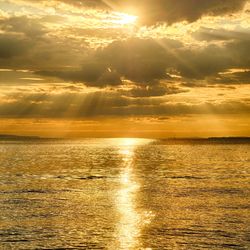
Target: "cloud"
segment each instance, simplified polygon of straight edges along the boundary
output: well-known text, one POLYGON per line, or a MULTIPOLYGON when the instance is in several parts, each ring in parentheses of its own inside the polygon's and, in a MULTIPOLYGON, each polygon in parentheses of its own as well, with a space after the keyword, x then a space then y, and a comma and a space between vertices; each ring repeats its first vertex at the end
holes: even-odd
POLYGON ((193 104, 182 102, 168 102, 163 98, 135 98, 125 97, 116 92, 103 91, 99 91, 92 93, 48 93, 13 93, 0 100, 0 118, 16 118, 20 117, 25 118, 81 118, 107 116, 177 116, 201 114, 249 114, 250 110, 249 102, 230 100, 218 102, 209 102, 193 104))
POLYGON ((165 46, 173 50, 182 46, 180 42, 169 39, 162 39, 160 45, 156 40, 150 39, 139 39, 135 38, 133 39, 129 39, 125 41, 117 41, 112 43, 105 48, 97 52, 98 53, 97 57, 101 60, 107 61, 111 67, 115 68, 119 73, 127 79, 136 82, 147 83, 154 80, 166 79, 170 77, 166 73, 166 69, 169 64, 168 58, 169 54, 164 47, 165 46))
MULTIPOLYGON (((168 72, 172 70, 176 71, 182 79, 177 80, 192 82, 199 80, 206 80, 206 78, 216 78, 220 72, 224 72, 232 68, 240 68, 245 69, 250 68, 250 60, 247 56, 250 52, 250 43, 248 37, 240 33, 225 31, 226 37, 233 37, 221 45, 211 44, 201 48, 186 47, 180 41, 168 39, 145 39, 133 38, 125 40, 115 41, 105 47, 97 49, 93 49, 75 44, 71 44, 66 40, 56 40, 52 37, 46 36, 46 32, 40 33, 39 38, 35 34, 33 38, 26 30, 24 34, 13 33, 11 32, 0 34, 0 67, 7 68, 36 70, 39 75, 59 78, 65 81, 83 83, 87 86, 100 87, 121 85, 123 79, 128 80, 137 85, 144 85, 147 87, 138 87, 134 89, 134 95, 154 93, 154 95, 169 92, 164 87, 155 85, 154 82, 168 81, 173 82, 174 80, 168 72)), ((231 83, 235 78, 235 85, 241 81, 233 76, 228 83, 231 83)))
POLYGON ((200 79, 206 79, 207 77, 216 76, 218 73, 227 71, 228 69, 237 68, 250 68, 250 60, 248 56, 247 56, 250 52, 250 40, 240 40, 232 40, 222 45, 211 44, 207 46, 200 49, 185 49, 181 51, 178 55, 178 57, 183 59, 177 62, 176 67, 182 77, 195 80, 200 79))
POLYGON ((64 0, 62 1, 71 4, 75 5, 78 7, 97 7, 104 8, 105 4, 109 8, 117 11, 121 11, 139 16, 139 21, 143 24, 149 25, 153 25, 159 22, 167 22, 168 24, 172 24, 177 22, 184 21, 193 22, 205 15, 210 15, 212 16, 228 14, 241 10, 245 4, 248 0, 189 0, 183 0, 179 1, 173 0, 143 0, 139 1, 129 0, 126 1, 122 0, 111 0, 103 1, 105 0, 84 1, 64 0))
POLYGON ((150 85, 136 86, 129 91, 125 92, 126 95, 129 96, 137 98, 140 97, 154 97, 168 95, 178 94, 183 92, 187 92, 188 91, 184 89, 171 86, 169 86, 165 84, 157 82, 156 84, 150 85))
MULTIPOLYGON (((188 46, 177 40, 171 39, 160 39, 132 38, 125 40, 116 40, 107 45, 97 49, 89 48, 83 38, 79 39, 66 36, 61 32, 56 35, 38 18, 32 18, 20 16, 7 18, 0 20, 0 25, 4 32, 0 36, 0 68, 29 69, 41 75, 61 79, 65 81, 79 83, 94 87, 119 86, 123 84, 123 80, 129 81, 136 87, 130 92, 132 96, 151 96, 163 95, 176 92, 175 90, 163 87, 162 82, 189 82, 193 83, 199 80, 206 81, 211 85, 211 79, 221 78, 217 75, 232 68, 239 68, 246 69, 250 68, 250 60, 247 56, 250 52, 249 29, 241 29, 236 31, 202 28, 192 35, 200 40, 220 41, 224 43, 217 44, 209 43, 198 48, 194 46, 188 46), (169 72, 175 71, 180 79, 174 79, 169 72)), ((234 80, 236 85, 241 81, 233 77, 229 79, 229 85, 234 80)), ((226 84, 225 77, 221 84, 226 84)), ((197 86, 197 84, 189 84, 188 86, 197 86)), ((249 80, 243 80, 244 84, 249 80)))
POLYGON ((177 81, 167 72, 176 71, 182 79, 178 79, 178 81, 189 81, 205 80, 212 77, 217 77, 219 73, 224 72, 232 68, 250 68, 250 59, 244 55, 250 54, 250 44, 248 40, 236 40, 230 41, 222 46, 213 44, 198 49, 194 48, 186 47, 178 41, 167 39, 157 39, 159 40, 134 38, 123 41, 116 41, 103 48, 99 49, 85 57, 82 65, 82 69, 77 71, 43 71, 37 72, 38 74, 57 77, 67 81, 77 82, 81 82, 88 86, 104 87, 110 85, 121 85, 121 79, 128 80, 139 86, 134 89, 134 94, 147 93, 149 89, 156 88, 154 93, 164 93, 163 87, 153 83, 157 82, 166 81, 172 82, 177 81), (140 87, 144 84, 147 87, 140 87))
MULTIPOLYGON (((75 71, 38 71, 37 74, 58 77, 64 80, 75 82, 81 82, 88 86, 95 86, 104 87, 110 85, 120 85, 123 78, 138 84, 150 85, 156 81, 164 79, 170 79, 170 76, 166 73, 166 69, 170 64, 168 60, 168 54, 162 46, 152 39, 137 39, 129 39, 125 41, 116 41, 104 48, 98 49, 87 57, 85 57, 81 70, 75 71)), ((173 50, 182 46, 180 42, 168 39, 164 39, 160 42, 173 50)))
POLYGON ((58 2, 62 2, 73 5, 77 7, 90 7, 94 8, 105 7, 107 6, 107 2, 109 1, 97 0, 57 0, 58 2))
POLYGON ((16 35, 6 34, 0 34, 0 60, 2 59, 6 59, 8 60, 14 57, 19 56, 25 55, 26 52, 33 46, 32 42, 24 37, 16 35))
POLYGON ((250 84, 250 71, 248 70, 244 70, 246 71, 234 72, 235 73, 226 72, 225 74, 221 74, 212 80, 214 83, 230 85, 246 84, 250 84))
POLYGON ((128 1, 124 1, 120 0, 117 5, 117 1, 110 1, 119 9, 136 14, 138 15, 142 24, 152 25, 158 22, 167 22, 168 24, 172 24, 177 22, 184 21, 193 22, 205 15, 209 15, 214 16, 219 15, 230 14, 243 8, 247 0, 201 0, 184 0, 180 1, 172 0, 157 0, 153 1, 149 0, 139 1, 130 0, 128 1))
POLYGON ((41 24, 41 19, 37 18, 30 18, 21 16, 19 17, 11 17, 0 20, 0 27, 3 31, 0 35, 0 67, 5 68, 39 70, 51 68, 56 69, 58 64, 58 68, 69 66, 78 66, 83 56, 85 48, 85 44, 84 40, 78 41, 63 37, 57 37, 56 34, 52 33, 50 29, 41 24))
POLYGON ((209 41, 207 42, 215 41, 219 41, 238 40, 246 40, 250 41, 250 30, 248 29, 229 30, 223 29, 214 29, 203 27, 201 27, 201 28, 192 34, 195 39, 202 41, 209 41))
POLYGON ((86 86, 97 87, 116 86, 121 85, 122 82, 119 74, 115 71, 110 69, 104 64, 100 62, 94 62, 92 63, 85 63, 81 70, 73 71, 37 71, 36 73, 40 75, 46 76, 55 77, 62 79, 65 81, 68 81, 77 83, 81 82, 85 84, 86 86))
MULTIPOLYGON (((139 22, 143 25, 154 25, 163 22, 170 24, 183 21, 193 22, 206 15, 217 16, 233 13, 242 10, 244 6, 248 1, 248 0, 185 0, 178 1, 176 0, 142 0, 138 1, 132 0, 61 0, 56 0, 52 3, 58 8, 58 2, 74 6, 78 9, 81 8, 85 9, 88 8, 93 8, 102 10, 119 11, 138 16, 139 22)), ((43 0, 38 3, 43 4, 48 6, 48 1, 43 0)), ((39 1, 29 0, 31 2, 36 3, 39 1)))
POLYGON ((4 31, 9 32, 20 33, 25 35, 28 37, 33 37, 37 39, 41 36, 45 34, 47 31, 45 27, 41 24, 39 19, 35 18, 29 18, 25 16, 21 16, 17 17, 12 17, 0 20, 0 28, 4 31))
POLYGON ((183 116, 197 114, 249 114, 250 102, 242 99, 247 96, 245 92, 250 82, 250 41, 249 30, 246 26, 246 13, 231 19, 230 14, 241 9, 247 1, 217 0, 178 0, 104 1, 95 0, 33 1, 32 6, 29 1, 9 0, 7 6, 11 6, 9 11, 0 19, 0 67, 1 71, 0 117, 26 118, 81 118, 101 116, 183 116), (136 27, 128 25, 121 25, 112 21, 119 19, 119 13, 112 12, 112 10, 138 15, 140 23, 144 25, 155 25, 162 22, 170 24, 182 21, 192 22, 206 15, 230 15, 222 21, 219 17, 213 23, 213 18, 203 20, 192 25, 181 24, 171 27, 167 25, 148 27, 136 27), (212 86, 217 89, 204 89, 212 86), (23 9, 14 10, 23 5, 23 9), (24 68, 28 71, 16 71, 24 68), (181 31, 175 32, 176 26, 181 31), (6 72, 2 69, 13 69, 6 72), (208 27, 215 23, 212 29, 208 27), (205 26, 198 29, 201 24, 205 26))

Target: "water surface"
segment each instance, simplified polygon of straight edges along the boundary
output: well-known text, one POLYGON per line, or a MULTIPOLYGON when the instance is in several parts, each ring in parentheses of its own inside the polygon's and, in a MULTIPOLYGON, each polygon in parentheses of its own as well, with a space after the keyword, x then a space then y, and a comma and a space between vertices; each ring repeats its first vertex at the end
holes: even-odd
POLYGON ((250 206, 249 201, 250 179, 250 144, 220 144, 174 143, 141 139, 88 139, 76 141, 0 141, 0 249, 188 249, 250 249, 250 206))

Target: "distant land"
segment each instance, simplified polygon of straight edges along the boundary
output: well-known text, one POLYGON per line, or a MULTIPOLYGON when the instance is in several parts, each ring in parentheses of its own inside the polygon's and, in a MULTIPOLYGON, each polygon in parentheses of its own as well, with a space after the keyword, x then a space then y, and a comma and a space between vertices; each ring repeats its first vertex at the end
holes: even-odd
POLYGON ((9 141, 27 140, 42 140, 55 139, 53 138, 45 138, 37 136, 26 136, 14 135, 4 134, 0 134, 0 141, 6 140, 9 141))
POLYGON ((207 138, 171 138, 161 139, 162 143, 165 144, 250 144, 250 137, 209 137, 207 138))
MULTIPOLYGON (((250 144, 250 137, 214 137, 202 138, 196 137, 198 138, 160 138, 156 139, 155 143, 170 144, 211 144, 250 144)), ((74 140, 89 139, 87 138, 78 138, 80 139, 72 138, 47 138, 36 136, 24 136, 18 135, 0 134, 0 141, 30 141, 43 140, 41 141, 48 140, 74 140)), ((154 144, 154 142, 151 143, 154 144)))

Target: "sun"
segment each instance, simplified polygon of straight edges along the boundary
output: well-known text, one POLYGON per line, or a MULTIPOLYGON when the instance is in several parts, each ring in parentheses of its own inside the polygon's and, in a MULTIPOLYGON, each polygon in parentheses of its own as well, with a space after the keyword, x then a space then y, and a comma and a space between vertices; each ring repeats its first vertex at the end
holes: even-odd
POLYGON ((116 22, 119 24, 124 25, 135 24, 138 18, 137 16, 127 14, 123 13, 119 13, 118 18, 118 20, 116 22))

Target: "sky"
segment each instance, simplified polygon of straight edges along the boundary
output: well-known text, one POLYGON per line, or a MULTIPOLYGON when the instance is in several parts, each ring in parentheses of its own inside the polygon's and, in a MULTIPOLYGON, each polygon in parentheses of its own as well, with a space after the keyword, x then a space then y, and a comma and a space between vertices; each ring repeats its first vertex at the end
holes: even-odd
POLYGON ((177 137, 244 136, 250 136, 250 1, 244 0, 106 0, 0 0, 0 134, 33 135, 48 137, 147 137, 154 138, 177 137))

